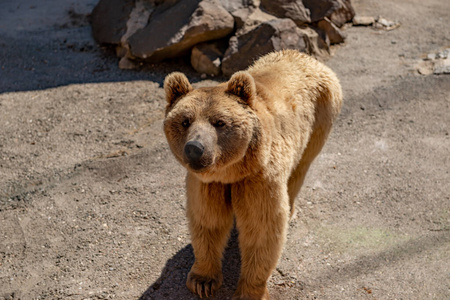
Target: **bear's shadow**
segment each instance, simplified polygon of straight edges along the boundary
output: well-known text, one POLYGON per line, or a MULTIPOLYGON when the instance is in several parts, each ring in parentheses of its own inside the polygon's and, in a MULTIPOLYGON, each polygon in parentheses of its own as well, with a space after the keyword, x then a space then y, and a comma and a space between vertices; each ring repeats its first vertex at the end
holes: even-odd
MULTIPOLYGON (((189 244, 175 254, 172 258, 168 260, 160 276, 141 296, 138 300, 169 299, 175 299, 179 300, 190 299, 201 299, 189 291, 186 286, 187 275, 194 261, 193 247, 189 244)), ((240 254, 238 242, 238 231, 234 228, 231 233, 224 255, 223 262, 223 284, 213 297, 207 299, 231 299, 234 291, 236 289, 240 271, 240 254)))

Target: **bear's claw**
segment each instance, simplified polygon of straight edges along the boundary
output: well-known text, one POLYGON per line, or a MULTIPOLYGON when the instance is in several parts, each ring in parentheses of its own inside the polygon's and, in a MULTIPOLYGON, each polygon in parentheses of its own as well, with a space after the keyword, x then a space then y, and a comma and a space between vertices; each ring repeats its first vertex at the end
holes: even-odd
POLYGON ((198 295, 202 298, 204 294, 207 297, 213 296, 216 291, 218 290, 222 283, 222 279, 221 276, 211 277, 198 275, 190 272, 186 283, 187 287, 194 293, 198 295))

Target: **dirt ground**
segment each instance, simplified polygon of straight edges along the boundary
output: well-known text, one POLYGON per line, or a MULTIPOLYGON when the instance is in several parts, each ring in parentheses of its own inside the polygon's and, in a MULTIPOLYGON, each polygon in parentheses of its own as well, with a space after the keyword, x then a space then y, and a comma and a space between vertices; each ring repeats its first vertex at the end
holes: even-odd
MULTIPOLYGON (((172 70, 182 70, 198 85, 215 84, 212 80, 203 80, 181 61, 146 67, 135 72, 117 69, 117 61, 110 49, 100 48, 93 41, 86 16, 96 4, 96 0, 63 0, 57 1, 3 0, 0 12, 0 299, 196 299, 184 285, 193 257, 185 216, 184 171, 172 157, 162 131, 164 95, 161 85, 165 75, 172 70)), ((378 31, 365 27, 347 28, 348 40, 334 49, 334 56, 326 62, 339 75, 345 94, 345 105, 325 148, 312 167, 296 204, 297 212, 290 224, 288 239, 283 255, 269 282, 272 299, 450 299, 450 109, 450 75, 418 75, 414 65, 426 55, 450 47, 450 0, 354 0, 353 4, 358 14, 401 21, 401 27, 391 31, 378 31)), ((239 252, 235 231, 224 256, 224 285, 214 299, 229 299, 236 285, 239 272, 239 252)))

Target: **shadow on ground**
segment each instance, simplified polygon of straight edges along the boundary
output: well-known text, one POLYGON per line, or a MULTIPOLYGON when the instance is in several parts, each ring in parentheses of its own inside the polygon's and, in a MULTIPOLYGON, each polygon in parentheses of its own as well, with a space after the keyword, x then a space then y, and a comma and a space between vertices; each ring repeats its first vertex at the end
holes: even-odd
POLYGON ((60 0, 56 6, 50 1, 42 1, 29 5, 26 0, 3 1, 0 16, 0 93, 39 90, 72 84, 149 80, 161 84, 166 74, 176 70, 180 70, 199 80, 200 78, 183 58, 154 65, 147 65, 134 70, 123 70, 119 69, 114 46, 98 45, 92 37, 89 14, 99 0, 60 0))
MULTIPOLYGON (((197 297, 187 289, 185 284, 189 270, 194 262, 193 246, 189 244, 175 254, 172 258, 168 260, 160 276, 142 295, 138 300, 175 299, 196 299, 197 297)), ((223 265, 223 269, 224 283, 215 296, 207 299, 231 299, 238 282, 240 270, 240 256, 238 242, 238 234, 236 229, 233 229, 229 242, 224 254, 223 265)))

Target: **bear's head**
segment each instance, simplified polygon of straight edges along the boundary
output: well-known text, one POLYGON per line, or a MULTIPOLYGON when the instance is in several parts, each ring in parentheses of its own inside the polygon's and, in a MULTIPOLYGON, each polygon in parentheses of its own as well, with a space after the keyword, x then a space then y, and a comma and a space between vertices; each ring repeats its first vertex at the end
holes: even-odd
POLYGON ((230 182, 245 174, 248 161, 258 144, 259 128, 259 123, 253 107, 256 94, 256 87, 253 77, 246 71, 235 73, 228 82, 213 87, 193 89, 185 75, 177 72, 168 75, 165 80, 164 85, 167 103, 164 125, 164 131, 173 154, 182 165, 205 181, 219 181, 230 182))

